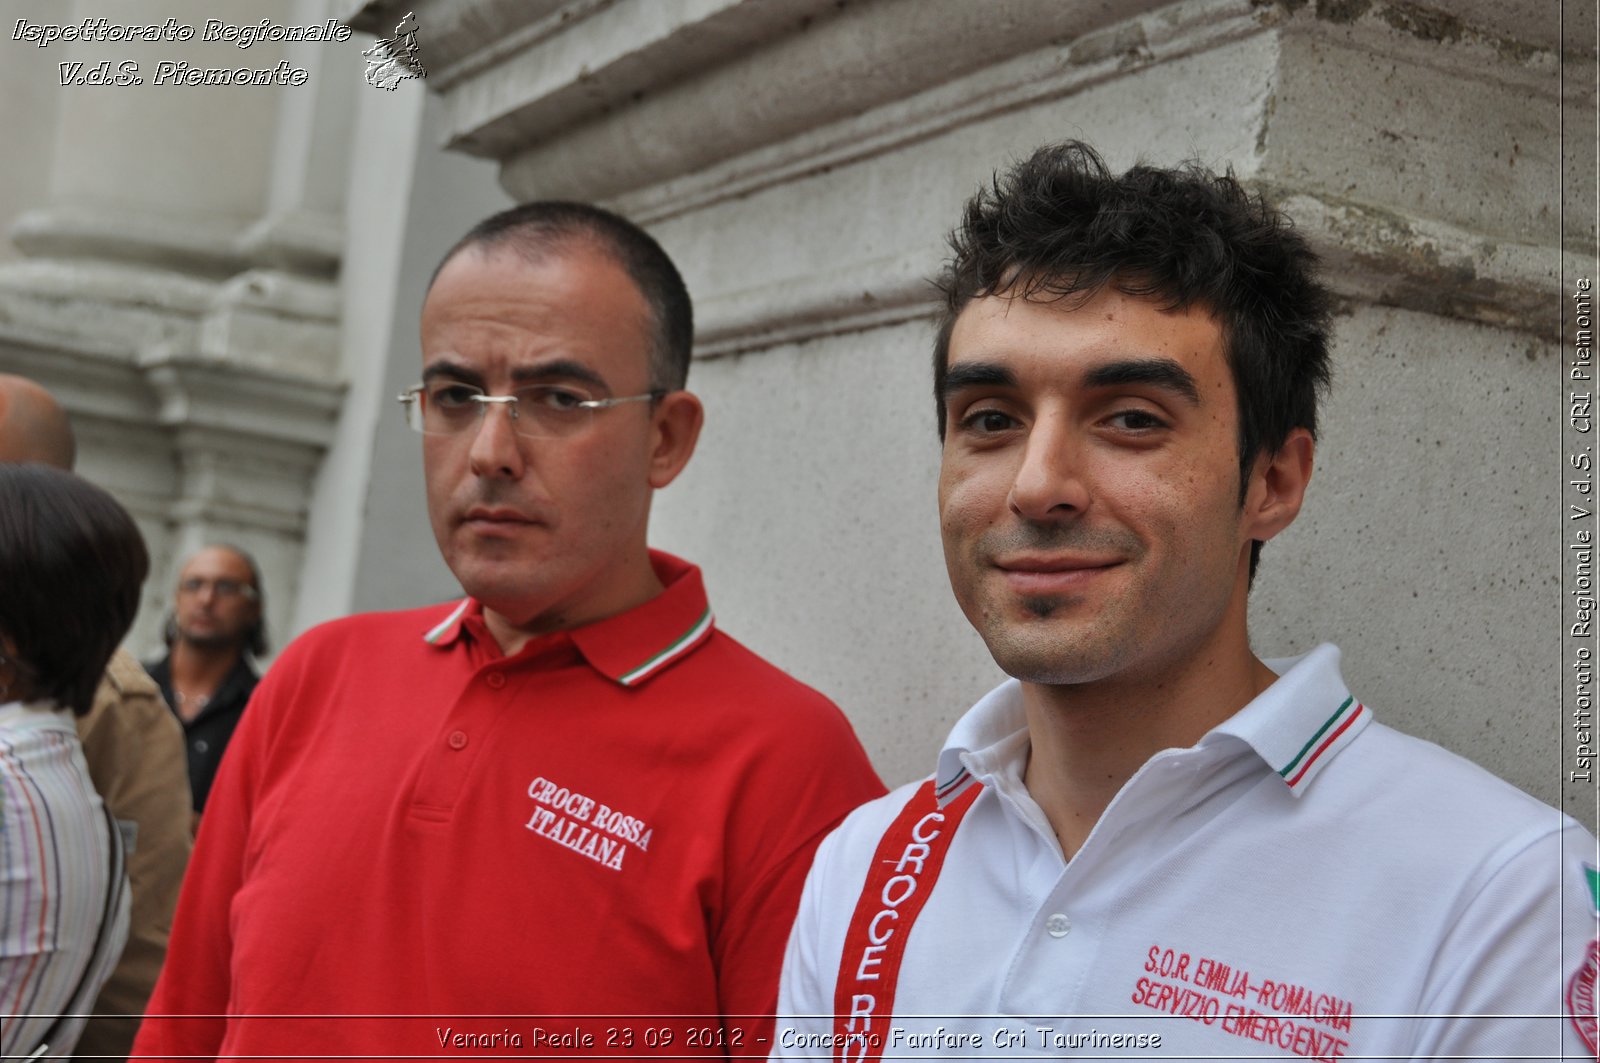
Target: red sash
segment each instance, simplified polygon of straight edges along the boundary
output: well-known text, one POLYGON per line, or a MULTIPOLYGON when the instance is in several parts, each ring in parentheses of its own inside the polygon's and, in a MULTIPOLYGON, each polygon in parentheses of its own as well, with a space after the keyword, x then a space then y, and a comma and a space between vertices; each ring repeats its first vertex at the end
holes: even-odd
POLYGON ((835 1060, 844 1063, 867 1063, 881 1058, 887 1023, 892 1017, 896 988, 907 937, 935 884, 951 841, 960 821, 983 787, 976 782, 942 810, 937 803, 935 781, 930 779, 915 792, 883 837, 876 850, 846 936, 835 993, 835 1060))

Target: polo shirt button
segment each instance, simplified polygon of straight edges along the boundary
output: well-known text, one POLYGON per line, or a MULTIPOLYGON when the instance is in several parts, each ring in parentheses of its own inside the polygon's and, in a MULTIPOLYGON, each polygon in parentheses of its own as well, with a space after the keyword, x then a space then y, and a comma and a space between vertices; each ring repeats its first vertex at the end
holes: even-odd
POLYGON ((207 741, 203 739, 199 739, 193 743, 194 747, 197 752, 204 753, 208 751, 209 745, 207 741))
POLYGON ((457 729, 449 735, 447 740, 450 747, 454 750, 460 750, 465 748, 468 743, 468 737, 466 733, 457 729))
POLYGON ((485 681, 488 686, 493 689, 500 689, 504 687, 506 682, 505 676, 499 672, 490 672, 485 676, 485 681))
POLYGON ((1052 937, 1059 938, 1066 936, 1071 928, 1071 923, 1069 918, 1063 914, 1057 913, 1048 917, 1045 924, 1046 929, 1052 937))

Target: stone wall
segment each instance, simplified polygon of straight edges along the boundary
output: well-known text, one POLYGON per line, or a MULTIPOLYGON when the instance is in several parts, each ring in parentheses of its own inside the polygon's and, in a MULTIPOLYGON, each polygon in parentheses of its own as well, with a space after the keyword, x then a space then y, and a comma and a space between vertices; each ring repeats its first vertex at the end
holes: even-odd
MULTIPOLYGON (((155 571, 129 645, 141 654, 155 650, 176 562, 205 542, 229 541, 251 550, 265 572, 269 627, 282 635, 290 628, 303 556, 309 494, 344 404, 338 276, 344 241, 343 217, 361 38, 335 43, 261 41, 246 50, 203 33, 217 5, 178 0, 129 5, 82 0, 53 4, 9 0, 0 6, 0 95, 8 147, 0 164, 0 218, 11 240, 0 260, 0 370, 28 375, 51 389, 69 409, 80 441, 79 472, 112 490, 134 513, 151 548, 155 571), (159 73, 163 62, 200 68, 271 68, 283 63, 308 72, 301 87, 181 85, 159 73), (59 40, 42 46, 25 38, 27 26, 78 27, 98 17, 117 24, 188 27, 190 40, 59 40)), ((310 23, 328 14, 322 0, 283 0, 254 6, 256 18, 310 23)))
POLYGON ((929 393, 930 305, 926 286, 960 202, 998 167, 1043 142, 1077 136, 1098 145, 1115 166, 1192 158, 1227 167, 1286 206, 1323 254, 1338 298, 1336 378, 1310 502, 1298 524, 1266 550, 1253 605, 1253 638, 1263 656, 1300 652, 1325 639, 1344 646, 1350 683, 1383 719, 1468 754, 1536 795, 1592 818, 1592 788, 1562 787, 1563 695, 1560 596, 1563 279, 1593 272, 1594 211, 1561 207, 1593 200, 1593 168, 1564 163, 1562 127, 1594 128, 1594 83, 1562 72, 1593 69, 1592 34, 1562 57, 1560 9, 1550 4, 1106 0, 1071 4, 929 0, 515 4, 484 0, 383 1, 362 5, 356 24, 381 29, 413 7, 452 149, 495 160, 512 196, 599 198, 650 226, 684 268, 700 317, 692 386, 705 398, 709 420, 694 464, 657 502, 656 541, 703 562, 722 626, 840 701, 892 783, 929 771, 946 726, 999 675, 948 595, 935 524, 937 450, 929 393))
MULTIPOLYGON (((1561 782, 1573 750, 1564 540, 1572 284, 1596 276, 1594 4, 1572 0, 1075 0, 251 0, 226 17, 303 24, 343 16, 363 31, 344 43, 29 45, 8 39, 17 20, 131 19, 127 4, 0 0, 0 225, 0 370, 33 374, 67 402, 83 440, 81 468, 133 508, 158 560, 133 648, 152 649, 175 558, 205 539, 238 539, 268 570, 270 618, 280 637, 349 610, 407 605, 454 593, 425 523, 417 442, 401 425, 392 397, 416 378, 415 322, 429 269, 467 224, 512 200, 565 196, 603 201, 649 225, 684 268, 699 314, 694 387, 707 402, 708 421, 695 462, 657 502, 655 541, 702 562, 723 627, 839 701, 891 782, 927 772, 948 723, 1000 676, 949 596, 936 530, 928 285, 959 204, 998 167, 1047 140, 1087 138, 1117 166, 1195 158, 1233 170, 1285 206, 1322 252, 1338 299, 1336 370, 1311 498, 1298 524, 1267 548, 1253 604, 1253 637, 1262 655, 1298 652, 1326 638, 1344 646, 1350 683, 1383 719, 1469 755, 1531 792, 1594 822, 1594 788, 1561 782), (59 63, 103 60, 304 67, 305 85, 268 89, 59 86, 59 63), (386 92, 363 84, 361 50, 414 10, 427 77, 386 92)), ((200 25, 218 12, 197 0, 150 0, 137 17, 200 25)))

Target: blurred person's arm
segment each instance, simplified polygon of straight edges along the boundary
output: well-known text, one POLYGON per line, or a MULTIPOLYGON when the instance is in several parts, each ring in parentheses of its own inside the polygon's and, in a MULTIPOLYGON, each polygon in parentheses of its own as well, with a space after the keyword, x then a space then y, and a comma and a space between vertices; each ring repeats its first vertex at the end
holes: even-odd
POLYGON ((182 728, 161 697, 159 688, 130 655, 120 651, 112 657, 90 712, 76 721, 91 779, 124 833, 131 898, 129 938, 116 968, 103 987, 75 1051, 82 1057, 125 1057, 162 967, 177 900, 192 847, 190 796, 182 728))

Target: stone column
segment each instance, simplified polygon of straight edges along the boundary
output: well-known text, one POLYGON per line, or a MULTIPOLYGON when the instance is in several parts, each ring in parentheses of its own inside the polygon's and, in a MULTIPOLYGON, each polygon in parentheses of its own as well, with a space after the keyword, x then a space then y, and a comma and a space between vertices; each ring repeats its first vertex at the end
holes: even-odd
POLYGON ((0 264, 0 368, 35 377, 67 405, 80 437, 80 472, 116 493, 136 513, 156 564, 132 646, 152 650, 178 558, 207 541, 232 541, 255 553, 266 575, 269 622, 281 632, 293 611, 310 488, 330 439, 344 388, 339 366, 339 272, 353 100, 362 67, 359 37, 341 43, 206 40, 209 19, 308 26, 331 17, 332 5, 320 0, 251 4, 247 15, 188 0, 157 0, 134 7, 81 1, 58 5, 11 5, 6 33, 24 16, 29 23, 77 26, 92 18, 192 29, 189 40, 57 41, 28 55, 27 44, 6 40, 7 83, 22 82, 50 107, 21 128, 48 150, 8 164, 26 175, 35 204, 10 226, 15 255, 0 264), (287 84, 186 84, 180 79, 187 68, 302 70, 287 84))

